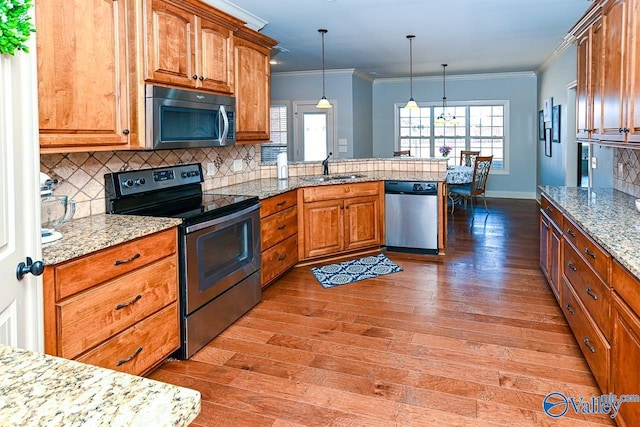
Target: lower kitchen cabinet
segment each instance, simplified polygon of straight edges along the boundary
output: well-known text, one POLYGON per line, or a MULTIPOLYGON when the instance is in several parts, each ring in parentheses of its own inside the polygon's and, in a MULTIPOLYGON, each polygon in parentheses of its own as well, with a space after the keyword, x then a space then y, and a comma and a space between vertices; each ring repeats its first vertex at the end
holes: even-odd
POLYGON ((178 284, 177 228, 167 230, 118 245, 58 264, 45 267, 44 280, 45 352, 52 355, 72 359, 123 372, 139 375, 148 372, 164 360, 179 347, 178 284))
POLYGON ((263 200, 262 199, 260 211, 261 221, 260 225, 261 231, 261 280, 262 288, 266 286, 298 262, 297 242, 298 238, 298 221, 297 198, 295 190, 263 200))
POLYGON ((299 249, 299 259, 307 259, 378 246, 382 245, 383 227, 383 185, 382 181, 374 182, 346 184, 301 188, 299 198, 299 203, 302 207, 302 214, 299 227, 303 232, 299 249))
POLYGON ((543 195, 541 198, 540 221, 540 265, 558 302, 561 302, 561 293, 562 285, 560 279, 561 248, 560 243, 562 236, 562 216, 559 210, 553 206, 549 200, 543 195))

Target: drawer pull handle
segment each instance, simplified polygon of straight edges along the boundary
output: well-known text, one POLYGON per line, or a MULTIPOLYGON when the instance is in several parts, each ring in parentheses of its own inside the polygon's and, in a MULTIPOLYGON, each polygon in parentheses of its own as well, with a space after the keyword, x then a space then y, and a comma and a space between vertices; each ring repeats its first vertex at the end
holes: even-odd
POLYGON ((278 261, 282 261, 282 260, 286 259, 287 255, 288 254, 282 254, 284 255, 280 255, 277 259, 278 261))
POLYGON ((282 229, 286 228, 286 224, 282 225, 276 228, 279 230, 284 230, 282 229))
POLYGON ((585 248, 585 252, 586 254, 594 259, 596 258, 596 254, 593 252, 588 249, 590 248, 585 248))
POLYGON ((283 201, 281 201, 277 203, 277 206, 282 206, 286 204, 288 202, 285 200, 283 201))
POLYGON ((590 341, 588 337, 584 337, 584 338, 583 342, 592 353, 596 353, 594 352, 596 351, 594 346, 590 344, 590 341))
POLYGON ((138 294, 134 299, 126 303, 122 303, 117 305, 115 308, 115 310, 119 310, 129 306, 133 304, 142 298, 142 295, 138 294))
POLYGON ((571 228, 568 228, 567 231, 567 233, 571 235, 572 237, 576 237, 576 235, 571 228))
POLYGON ((572 315, 575 315, 575 312, 570 303, 567 303, 565 307, 566 307, 567 311, 570 311, 568 312, 572 315))
POLYGON ((140 257, 141 256, 140 253, 137 253, 130 258, 122 260, 116 260, 114 263, 115 267, 116 266, 123 264, 128 263, 140 257))
POLYGON ((144 347, 139 347, 132 355, 124 359, 119 360, 116 364, 116 366, 120 366, 134 359, 138 354, 142 352, 143 348, 144 347))
POLYGON ((585 289, 585 292, 591 297, 595 300, 598 300, 598 296, 593 292, 589 286, 588 285, 585 289))
POLYGON ((573 265, 571 261, 570 260, 567 264, 567 265, 571 270, 576 271, 577 271, 577 268, 573 265))
POLYGON ((553 211, 553 208, 550 206, 546 206, 545 209, 546 211, 551 212, 553 211))

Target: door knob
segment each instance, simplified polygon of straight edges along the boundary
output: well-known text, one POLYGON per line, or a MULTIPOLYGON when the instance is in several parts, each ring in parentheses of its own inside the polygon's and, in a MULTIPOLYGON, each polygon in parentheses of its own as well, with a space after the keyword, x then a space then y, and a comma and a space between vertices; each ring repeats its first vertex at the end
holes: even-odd
POLYGON ((33 262, 31 258, 27 257, 26 262, 20 262, 17 267, 16 272, 16 276, 18 280, 22 280, 22 279, 28 272, 36 276, 41 275, 44 271, 45 266, 43 262, 39 261, 33 262))

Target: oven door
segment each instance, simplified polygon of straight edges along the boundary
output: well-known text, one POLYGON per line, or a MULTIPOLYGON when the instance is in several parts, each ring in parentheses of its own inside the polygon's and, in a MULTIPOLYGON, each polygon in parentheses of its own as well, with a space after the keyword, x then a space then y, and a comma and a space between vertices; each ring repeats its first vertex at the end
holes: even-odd
POLYGON ((182 261, 184 265, 183 274, 186 309, 184 314, 188 315, 234 286, 239 282, 260 269, 259 203, 239 211, 220 218, 186 227, 182 239, 182 261))

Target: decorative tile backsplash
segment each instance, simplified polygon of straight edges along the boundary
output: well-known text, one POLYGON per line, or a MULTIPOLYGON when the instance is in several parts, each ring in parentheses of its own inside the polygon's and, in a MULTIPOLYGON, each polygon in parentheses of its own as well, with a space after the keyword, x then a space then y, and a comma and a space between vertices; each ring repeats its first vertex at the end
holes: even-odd
POLYGON ((155 167, 172 166, 177 164, 202 163, 205 179, 204 188, 208 190, 249 180, 260 178, 260 154, 255 145, 235 145, 230 147, 220 147, 201 149, 145 151, 119 151, 55 154, 44 154, 40 156, 40 171, 59 181, 54 191, 55 194, 66 195, 76 201, 76 218, 105 212, 104 173, 155 167), (234 172, 234 160, 242 160, 242 171, 234 172), (210 163, 214 165, 214 170, 207 170, 210 163), (213 175, 207 174, 214 171, 213 175))
POLYGON ((620 148, 616 148, 614 152, 613 184, 615 189, 619 190, 636 197, 640 198, 640 150, 620 148), (623 172, 620 176, 618 172, 618 164, 623 163, 623 172))

